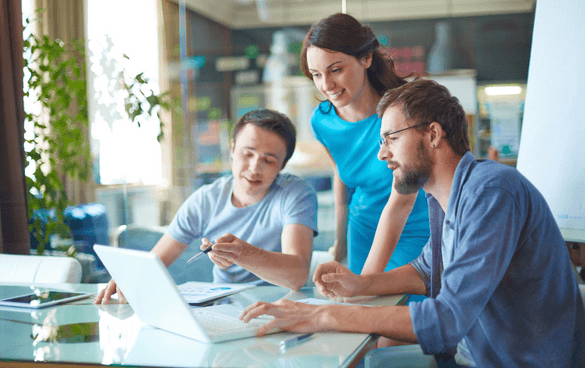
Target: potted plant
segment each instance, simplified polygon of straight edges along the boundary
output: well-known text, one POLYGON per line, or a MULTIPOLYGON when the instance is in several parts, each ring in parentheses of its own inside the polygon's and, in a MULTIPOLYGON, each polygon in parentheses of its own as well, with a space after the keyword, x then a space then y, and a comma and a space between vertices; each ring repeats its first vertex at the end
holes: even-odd
MULTIPOLYGON (((27 178, 27 191, 30 231, 37 244, 36 253, 40 255, 44 253, 52 237, 57 236, 63 239, 69 239, 73 236, 64 216, 65 209, 72 204, 68 197, 63 183, 65 178, 87 180, 92 172, 92 159, 89 142, 86 138, 89 128, 85 46, 83 40, 74 40, 68 43, 32 34, 24 40, 25 97, 35 99, 41 108, 34 111, 27 109, 26 118, 32 128, 25 132, 27 171, 33 171, 27 178)), ((141 73, 133 76, 122 70, 121 78, 125 96, 125 110, 130 120, 140 126, 141 116, 159 115, 161 109, 178 111, 178 105, 170 96, 168 92, 158 94, 148 87, 149 80, 141 73)), ((71 256, 75 256, 75 248, 67 245, 64 250, 71 256)), ((161 132, 157 139, 163 140, 161 122, 161 132)), ((26 27, 32 23, 27 18, 26 27)))

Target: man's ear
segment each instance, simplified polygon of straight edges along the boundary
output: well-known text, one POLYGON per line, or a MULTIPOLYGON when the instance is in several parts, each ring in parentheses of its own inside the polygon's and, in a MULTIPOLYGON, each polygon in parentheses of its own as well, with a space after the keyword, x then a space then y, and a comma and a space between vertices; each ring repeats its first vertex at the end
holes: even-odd
POLYGON ((432 122, 429 126, 428 135, 429 133, 428 140, 429 138, 430 147, 435 148, 439 145, 440 141, 444 138, 445 134, 440 124, 436 122, 432 122))

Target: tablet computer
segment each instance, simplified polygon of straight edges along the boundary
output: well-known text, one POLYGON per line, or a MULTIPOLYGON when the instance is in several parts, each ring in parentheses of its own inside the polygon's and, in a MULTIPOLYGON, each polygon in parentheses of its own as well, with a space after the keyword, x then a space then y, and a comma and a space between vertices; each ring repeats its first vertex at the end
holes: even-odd
POLYGON ((94 294, 89 293, 73 292, 54 290, 38 290, 29 294, 12 297, 0 300, 0 305, 28 308, 42 308, 51 306, 62 303, 66 303, 72 301, 89 297, 94 294))

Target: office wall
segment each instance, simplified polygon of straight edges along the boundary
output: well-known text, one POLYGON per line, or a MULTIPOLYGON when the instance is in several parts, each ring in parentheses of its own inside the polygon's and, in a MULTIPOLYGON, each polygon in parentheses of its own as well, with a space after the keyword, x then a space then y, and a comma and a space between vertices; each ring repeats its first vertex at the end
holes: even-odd
MULTIPOLYGON (((516 14, 485 16, 384 22, 372 22, 368 23, 381 41, 387 40, 388 47, 422 46, 427 56, 435 40, 435 25, 439 22, 444 22, 450 25, 453 50, 453 63, 451 69, 473 69, 477 71, 477 82, 498 81, 523 81, 527 79, 530 50, 534 20, 534 13, 520 13, 516 14)), ((233 53, 242 56, 249 45, 256 45, 261 52, 268 53, 272 39, 272 32, 283 28, 270 28, 233 30, 233 53)), ((310 27, 293 27, 305 33, 310 27)), ((297 68, 292 70, 293 74, 299 72, 297 68)))

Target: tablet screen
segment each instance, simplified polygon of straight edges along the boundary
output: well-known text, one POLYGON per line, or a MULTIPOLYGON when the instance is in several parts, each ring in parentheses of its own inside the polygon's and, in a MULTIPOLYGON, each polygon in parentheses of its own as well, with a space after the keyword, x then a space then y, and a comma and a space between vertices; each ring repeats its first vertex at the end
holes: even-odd
POLYGON ((32 308, 39 308, 79 299, 85 297, 89 296, 92 294, 60 291, 49 290, 41 292, 0 300, 0 304, 14 306, 18 306, 32 308))

